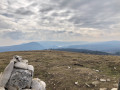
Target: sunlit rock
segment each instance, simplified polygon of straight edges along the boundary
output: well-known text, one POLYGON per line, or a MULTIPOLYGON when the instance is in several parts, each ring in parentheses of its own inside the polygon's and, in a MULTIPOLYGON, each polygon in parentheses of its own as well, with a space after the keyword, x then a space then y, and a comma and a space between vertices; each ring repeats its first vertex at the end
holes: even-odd
POLYGON ((28 65, 22 62, 18 62, 16 63, 15 64, 15 68, 22 69, 26 69, 27 70, 28 69, 28 65))
POLYGON ((33 72, 34 72, 34 67, 32 65, 28 65, 28 68, 27 69, 33 72))
POLYGON ((45 82, 40 80, 41 79, 35 78, 32 80, 32 89, 35 90, 45 90, 46 86, 45 82))
POLYGON ((5 90, 5 88, 4 87, 0 87, 0 90, 5 90))
POLYGON ((9 79, 12 73, 14 65, 14 61, 11 61, 5 69, 1 77, 0 82, 0 87, 5 87, 5 86, 9 79))

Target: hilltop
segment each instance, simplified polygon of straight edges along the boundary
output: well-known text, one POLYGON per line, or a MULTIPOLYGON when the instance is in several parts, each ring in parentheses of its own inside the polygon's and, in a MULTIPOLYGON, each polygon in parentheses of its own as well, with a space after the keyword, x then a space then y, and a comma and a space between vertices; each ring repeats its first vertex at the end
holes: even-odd
POLYGON ((117 86, 118 80, 120 77, 120 56, 102 55, 95 55, 85 54, 72 52, 56 51, 48 50, 45 50, 41 51, 30 51, 8 52, 0 53, 0 71, 1 73, 14 55, 17 55, 24 56, 22 57, 29 60, 29 64, 32 64, 35 68, 35 73, 34 77, 37 77, 41 79, 46 82, 47 86, 47 90, 99 90, 99 88, 108 88, 109 90, 112 88, 116 88, 117 86), (96 85, 93 83, 97 82, 96 85))

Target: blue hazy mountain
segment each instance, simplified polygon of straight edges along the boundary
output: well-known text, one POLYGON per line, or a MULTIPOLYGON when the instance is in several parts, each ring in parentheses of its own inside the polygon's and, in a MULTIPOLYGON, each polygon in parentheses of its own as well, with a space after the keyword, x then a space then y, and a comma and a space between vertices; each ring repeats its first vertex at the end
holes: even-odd
POLYGON ((88 42, 80 41, 76 42, 78 41, 74 42, 69 42, 53 41, 41 41, 39 42, 34 42, 26 43, 18 45, 8 46, 0 47, 0 52, 13 51, 18 51, 33 50, 37 50, 52 49, 66 48, 79 49, 85 49, 95 51, 99 51, 113 53, 120 52, 120 41, 114 41, 98 42, 90 42, 92 43, 88 42))
POLYGON ((20 51, 33 50, 43 50, 45 48, 43 46, 36 42, 29 42, 31 43, 26 43, 18 45, 8 46, 0 47, 0 52, 13 51, 20 51))
POLYGON ((63 47, 64 46, 76 45, 80 44, 79 45, 88 43, 83 41, 75 42, 67 42, 53 41, 41 41, 39 42, 33 42, 21 44, 19 45, 5 46, 0 47, 0 52, 13 51, 20 51, 33 50, 41 50, 55 48, 63 47))
POLYGON ((81 45, 89 43, 85 41, 73 41, 69 42, 59 41, 41 41, 39 42, 43 47, 44 45, 44 48, 48 49, 52 48, 56 48, 67 47, 73 45, 81 45))
POLYGON ((94 43, 96 42, 82 45, 73 45, 66 47, 63 48, 68 48, 81 49, 86 49, 96 51, 101 51, 113 53, 120 51, 120 41, 109 41, 105 42, 98 42, 94 43))

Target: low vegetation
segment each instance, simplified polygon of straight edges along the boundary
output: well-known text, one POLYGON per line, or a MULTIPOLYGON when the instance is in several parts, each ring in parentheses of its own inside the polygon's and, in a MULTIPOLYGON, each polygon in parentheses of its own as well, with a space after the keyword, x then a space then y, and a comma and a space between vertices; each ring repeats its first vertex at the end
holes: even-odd
POLYGON ((62 48, 58 49, 52 49, 58 51, 62 51, 75 52, 88 54, 101 55, 112 55, 114 54, 110 53, 100 51, 96 51, 84 49, 78 49, 66 48, 62 48))
POLYGON ((12 52, 8 52, 0 53, 0 72, 2 72, 14 55, 19 55, 23 57, 24 58, 29 60, 29 64, 31 64, 34 66, 35 70, 35 74, 34 76, 39 78, 45 81, 47 85, 47 90, 99 90, 99 88, 108 88, 108 90, 109 90, 112 88, 116 88, 120 75, 120 56, 102 55, 94 55, 78 53, 71 52, 57 51, 47 50, 43 50, 45 51, 28 51, 12 52))

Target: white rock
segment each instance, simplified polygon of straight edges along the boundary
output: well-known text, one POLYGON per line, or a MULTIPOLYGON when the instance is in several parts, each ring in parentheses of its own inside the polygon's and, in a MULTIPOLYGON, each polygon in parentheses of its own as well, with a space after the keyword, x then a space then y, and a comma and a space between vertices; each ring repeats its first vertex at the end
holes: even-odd
POLYGON ((78 81, 74 83, 76 84, 74 85, 78 85, 78 81))
POLYGON ((15 61, 17 62, 21 62, 22 60, 22 56, 15 55, 14 57, 13 55, 13 59, 17 60, 15 61))
POLYGON ((95 86, 97 86, 99 83, 99 81, 94 81, 91 83, 95 86))
POLYGON ((30 71, 34 72, 34 67, 32 65, 28 65, 28 70, 32 70, 30 71))
POLYGON ((0 74, 0 81, 2 77, 2 71, 0 74))
POLYGON ((0 90, 5 90, 5 88, 4 87, 0 87, 0 90))
POLYGON ((28 70, 26 69, 28 69, 28 65, 22 62, 18 62, 16 63, 15 64, 15 68, 24 69, 28 70))
POLYGON ((42 85, 43 85, 44 89, 46 87, 46 83, 38 78, 36 78, 38 82, 42 85))
POLYGON ((89 87, 91 86, 87 83, 84 84, 88 87, 89 87))
POLYGON ((13 70, 14 65, 14 61, 11 61, 5 69, 0 80, 0 87, 5 87, 5 86, 9 79, 13 70))
POLYGON ((68 66, 68 70, 69 69, 72 67, 68 66))
POLYGON ((46 89, 46 85, 45 82, 40 80, 41 79, 35 78, 32 80, 32 89, 34 90, 46 90, 45 87, 46 89))
POLYGON ((45 89, 46 87, 46 83, 43 81, 39 81, 39 82, 43 87, 44 90, 47 90, 45 89))
POLYGON ((99 72, 99 70, 94 70, 97 72, 99 72))
POLYGON ((22 60, 23 63, 28 64, 28 60, 22 60))
POLYGON ((112 80, 108 79, 106 81, 110 82, 112 80))
POLYGON ((119 90, 117 88, 113 88, 110 90, 119 90))
POLYGON ((115 70, 118 68, 114 67, 115 70))
POLYGON ((100 79, 101 82, 106 82, 106 79, 100 79))
POLYGON ((107 88, 101 88, 98 90, 107 90, 107 88))

